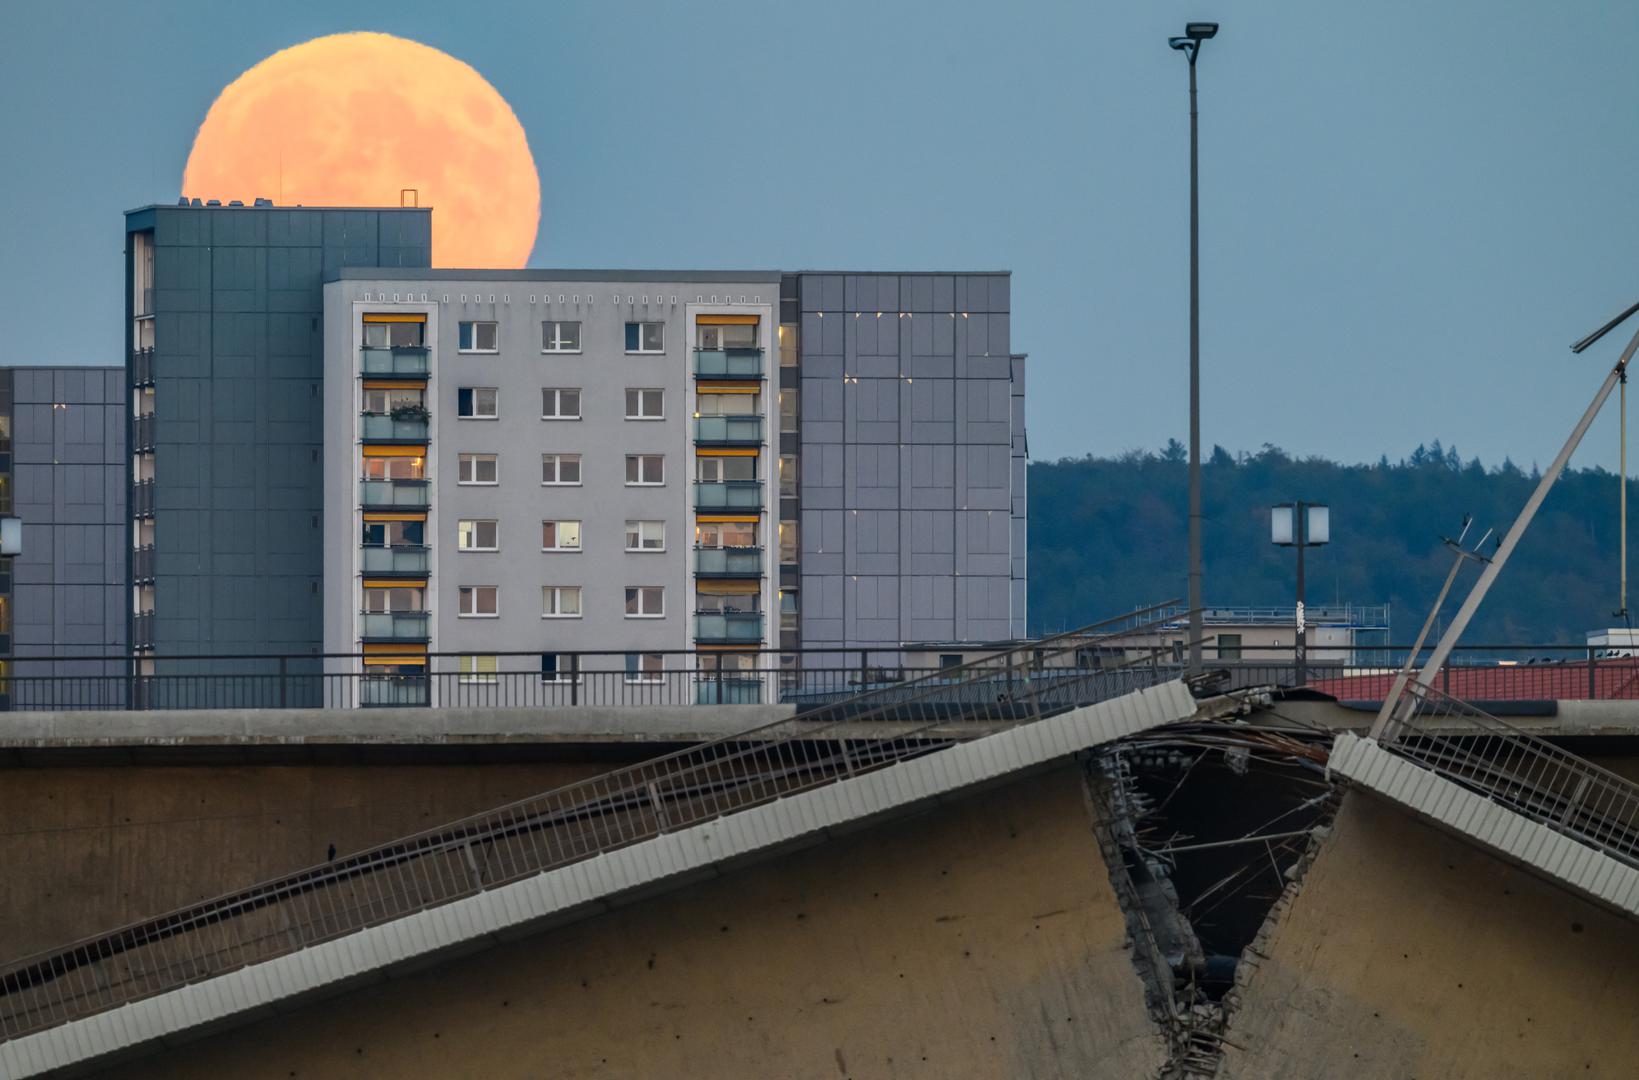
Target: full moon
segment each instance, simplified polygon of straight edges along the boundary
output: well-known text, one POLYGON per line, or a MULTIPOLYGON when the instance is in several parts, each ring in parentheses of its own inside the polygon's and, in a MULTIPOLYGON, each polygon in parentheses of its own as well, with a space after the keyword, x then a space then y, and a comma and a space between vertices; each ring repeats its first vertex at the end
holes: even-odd
POLYGON ((515 268, 524 266, 534 245, 540 218, 540 181, 523 128, 503 97, 469 65, 427 45, 385 34, 357 32, 322 37, 277 52, 240 75, 219 94, 198 130, 185 169, 181 193, 190 198, 251 201, 262 196, 284 206, 400 206, 402 189, 415 189, 418 205, 434 208, 432 264, 440 267, 515 268))

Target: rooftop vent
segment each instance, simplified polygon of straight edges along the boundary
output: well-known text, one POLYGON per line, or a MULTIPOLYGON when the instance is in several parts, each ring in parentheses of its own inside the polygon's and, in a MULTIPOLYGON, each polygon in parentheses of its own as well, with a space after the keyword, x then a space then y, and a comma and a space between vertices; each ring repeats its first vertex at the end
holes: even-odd
POLYGON ((244 203, 240 200, 232 200, 227 204, 231 207, 243 207, 244 203))
POLYGON ((274 205, 272 200, 266 198, 258 197, 254 199, 254 207, 271 207, 274 205))
POLYGON ((189 205, 189 197, 183 196, 179 198, 177 205, 185 207, 189 205))
POLYGON ((207 201, 205 205, 209 207, 219 207, 222 205, 220 199, 211 199, 207 201))

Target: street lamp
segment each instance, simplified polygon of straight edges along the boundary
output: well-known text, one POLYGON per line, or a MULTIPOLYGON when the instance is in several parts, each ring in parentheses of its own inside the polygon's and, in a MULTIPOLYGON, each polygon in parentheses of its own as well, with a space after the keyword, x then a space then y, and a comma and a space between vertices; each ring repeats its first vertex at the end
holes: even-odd
POLYGON ((1217 23, 1192 22, 1186 24, 1184 36, 1169 38, 1170 47, 1185 54, 1189 67, 1190 125, 1190 329, 1189 512, 1189 556, 1188 579, 1189 627, 1189 673, 1194 674, 1201 671, 1202 611, 1202 528, 1199 399, 1198 144, 1197 136, 1198 120, 1195 63, 1203 41, 1214 38, 1219 28, 1217 23))
POLYGON ((1297 598, 1295 612, 1295 647, 1296 685, 1302 687, 1307 680, 1306 644, 1304 549, 1310 546, 1320 546, 1329 542, 1329 506, 1298 501, 1274 506, 1271 513, 1271 542, 1280 546, 1297 547, 1297 598))

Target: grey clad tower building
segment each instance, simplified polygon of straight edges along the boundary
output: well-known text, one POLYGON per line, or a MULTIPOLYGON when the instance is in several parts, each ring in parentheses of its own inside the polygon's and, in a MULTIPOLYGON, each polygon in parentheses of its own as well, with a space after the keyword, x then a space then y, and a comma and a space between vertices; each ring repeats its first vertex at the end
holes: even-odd
POLYGON ((129 480, 130 645, 144 660, 141 670, 165 672, 164 658, 204 654, 284 654, 317 652, 322 643, 322 282, 350 266, 425 268, 430 258, 430 209, 351 209, 197 204, 186 204, 144 207, 126 214, 126 347, 129 377, 129 480))

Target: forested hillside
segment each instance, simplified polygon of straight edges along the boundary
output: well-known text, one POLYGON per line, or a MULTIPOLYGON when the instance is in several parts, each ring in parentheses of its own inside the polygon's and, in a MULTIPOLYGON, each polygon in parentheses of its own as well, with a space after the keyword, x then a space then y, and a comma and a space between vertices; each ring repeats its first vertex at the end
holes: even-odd
MULTIPOLYGON (((1524 505, 1535 477, 1508 461, 1490 469, 1434 442, 1395 464, 1343 465, 1322 459, 1293 459, 1276 447, 1234 456, 1217 446, 1203 467, 1205 601, 1207 605, 1271 605, 1292 603, 1296 553, 1269 543, 1269 506, 1301 498, 1331 505, 1332 543, 1308 550, 1307 567, 1309 602, 1392 603, 1395 643, 1412 640, 1451 562, 1440 536, 1455 535, 1465 512, 1475 515, 1471 541, 1491 527, 1499 537, 1524 505)), ((1187 592, 1187 471, 1184 447, 1174 441, 1158 453, 1132 452, 1117 458, 1064 459, 1030 465, 1030 626, 1033 633, 1055 630, 1187 592)), ((1623 624, 1612 616, 1618 601, 1618 477, 1595 468, 1566 471, 1465 636, 1469 643, 1580 643, 1587 629, 1623 624)), ((1467 573, 1456 595, 1460 598, 1475 575, 1467 573)))

